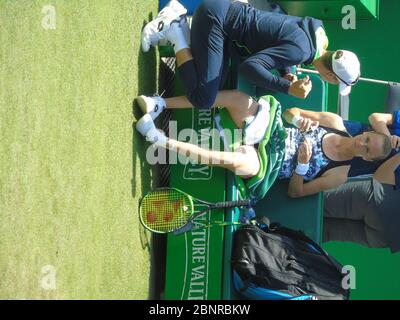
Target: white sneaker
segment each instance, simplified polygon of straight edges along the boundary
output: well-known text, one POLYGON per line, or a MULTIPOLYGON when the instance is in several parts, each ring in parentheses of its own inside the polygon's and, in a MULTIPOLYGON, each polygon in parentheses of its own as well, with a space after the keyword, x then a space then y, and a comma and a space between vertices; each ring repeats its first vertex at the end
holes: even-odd
MULTIPOLYGON (((184 38, 188 46, 190 47, 191 42, 190 35, 190 28, 189 23, 186 16, 182 16, 179 22, 179 26, 182 31, 184 38)), ((168 36, 168 33, 166 33, 165 38, 161 39, 158 44, 160 46, 169 46, 174 44, 172 43, 168 36)))
POLYGON ((136 100, 143 113, 148 114, 150 114, 151 118, 154 120, 158 117, 165 108, 166 106, 165 100, 162 97, 158 96, 150 97, 142 95, 138 97, 137 96, 136 100))
POLYGON ((187 9, 177 0, 170 0, 158 14, 156 17, 157 18, 168 15, 171 10, 180 16, 186 15, 187 11, 187 9))
POLYGON ((153 120, 149 114, 145 114, 142 118, 140 118, 136 125, 136 129, 145 137, 147 141, 158 146, 163 146, 165 147, 167 139, 167 138, 163 132, 157 129, 153 121, 153 120))
POLYGON ((170 25, 174 21, 180 21, 181 17, 187 13, 187 9, 183 6, 176 0, 171 0, 159 13, 156 18, 147 24, 143 29, 141 39, 143 53, 149 51, 150 46, 158 45, 161 40, 165 38, 170 25))

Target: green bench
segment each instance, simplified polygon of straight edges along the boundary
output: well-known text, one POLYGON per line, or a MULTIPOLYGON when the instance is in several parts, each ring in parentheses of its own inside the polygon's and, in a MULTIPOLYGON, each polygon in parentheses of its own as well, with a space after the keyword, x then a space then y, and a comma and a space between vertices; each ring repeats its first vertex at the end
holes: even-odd
MULTIPOLYGON (((218 299, 228 300, 237 298, 232 286, 230 261, 233 235, 235 226, 204 228, 177 236, 167 235, 165 285, 163 299, 199 299, 203 300, 218 299)), ((315 241, 320 242, 322 223, 322 194, 315 195, 301 199, 290 199, 287 195, 287 181, 277 181, 268 193, 266 197, 255 206, 257 215, 266 215, 273 221, 303 231, 315 241)), ((238 191, 233 174, 223 169, 189 163, 183 164, 179 163, 171 165, 171 172, 170 185, 183 190, 196 197, 210 201, 219 201, 234 200, 238 198, 238 191)), ((207 130, 215 128, 214 115, 218 110, 205 111, 193 109, 173 111, 172 120, 177 121, 177 131, 187 128, 195 129, 200 139, 208 139, 203 133, 202 128, 207 130)), ((319 111, 326 111, 326 87, 319 77, 312 75, 313 87, 312 92, 307 99, 301 100, 282 94, 274 94, 284 109, 293 106, 319 111)), ((210 214, 204 215, 201 219, 212 220, 238 221, 240 213, 238 209, 214 211, 210 214)), ((239 77, 237 88, 251 95, 255 95, 255 88, 239 77)), ((218 138, 209 140, 211 148, 223 148, 218 138)), ((182 94, 182 89, 178 79, 175 90, 176 94, 182 94)), ((260 95, 267 92, 259 92, 260 95)))

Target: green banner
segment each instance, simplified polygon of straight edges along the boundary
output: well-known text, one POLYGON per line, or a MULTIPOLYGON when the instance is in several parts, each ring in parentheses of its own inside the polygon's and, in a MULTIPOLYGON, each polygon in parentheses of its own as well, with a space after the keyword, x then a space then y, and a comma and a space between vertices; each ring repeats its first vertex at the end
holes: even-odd
MULTIPOLYGON (((215 227, 199 229, 176 236, 171 234, 167 239, 166 281, 164 295, 164 299, 198 300, 221 299, 223 258, 223 227, 215 227)), ((179 161, 185 158, 170 154, 170 159, 178 160, 177 164, 171 164, 171 186, 178 188, 200 199, 212 202, 225 201, 225 173, 224 169, 188 162, 183 164, 179 161)), ((214 128, 213 111, 205 110, 190 109, 175 112, 173 119, 178 123, 170 125, 170 130, 176 126, 179 140, 196 141, 200 145, 219 150, 219 139, 213 139, 211 133, 214 128), (197 137, 190 136, 190 131, 183 132, 182 129, 193 129, 192 133, 197 137)), ((214 220, 222 221, 225 213, 221 210, 215 210, 195 219, 195 226, 207 225, 214 220)))

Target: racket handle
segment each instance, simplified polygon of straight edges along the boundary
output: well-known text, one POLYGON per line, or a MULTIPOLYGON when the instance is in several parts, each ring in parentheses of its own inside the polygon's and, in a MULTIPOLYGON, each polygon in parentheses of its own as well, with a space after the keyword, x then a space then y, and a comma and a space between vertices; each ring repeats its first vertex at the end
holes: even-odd
POLYGON ((246 200, 229 201, 223 202, 219 202, 214 205, 218 208, 229 208, 245 206, 250 206, 254 204, 255 203, 251 200, 246 199, 246 200))

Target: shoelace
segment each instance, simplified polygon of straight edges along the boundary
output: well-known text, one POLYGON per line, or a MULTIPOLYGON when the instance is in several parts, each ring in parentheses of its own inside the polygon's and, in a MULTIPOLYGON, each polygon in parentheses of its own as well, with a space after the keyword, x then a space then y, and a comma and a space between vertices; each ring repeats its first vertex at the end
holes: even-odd
POLYGON ((155 93, 154 93, 152 97, 158 97, 163 98, 164 93, 165 95, 166 90, 165 88, 161 94, 155 93))
MULTIPOLYGON (((154 93, 152 97, 154 98, 158 98, 163 99, 163 95, 165 94, 166 90, 167 89, 164 89, 161 94, 155 93, 154 93)), ((155 106, 153 111, 151 112, 157 112, 159 110, 160 106, 158 103, 155 103, 155 106)))
MULTIPOLYGON (((186 16, 179 16, 179 17, 175 19, 170 22, 168 27, 163 30, 157 32, 150 35, 150 41, 153 46, 156 45, 160 44, 164 39, 165 41, 164 45, 173 45, 169 40, 165 39, 167 34, 170 29, 170 26, 174 23, 180 23, 181 19, 186 16)), ((163 24, 163 29, 165 26, 165 24, 163 24)))

